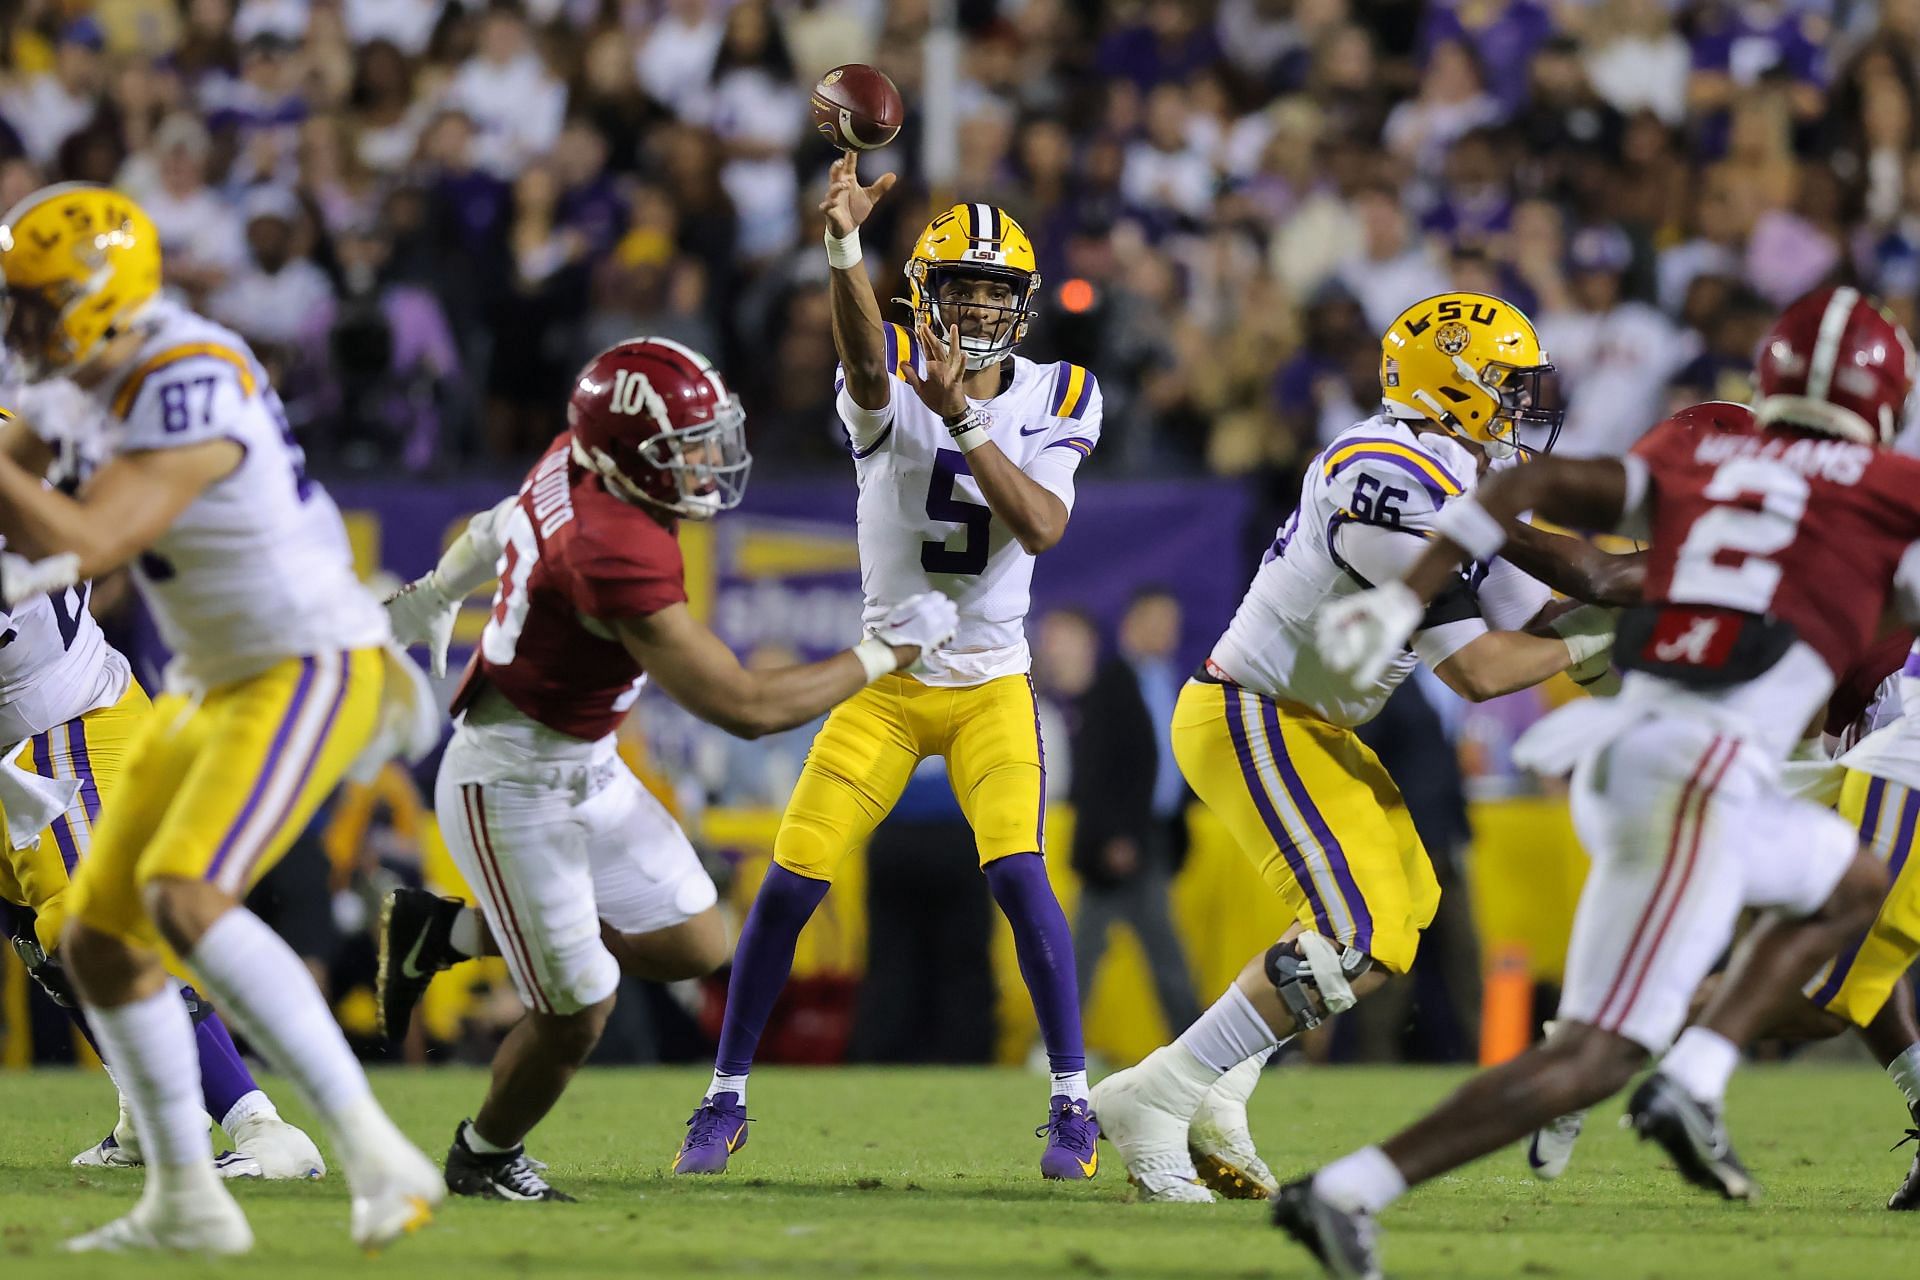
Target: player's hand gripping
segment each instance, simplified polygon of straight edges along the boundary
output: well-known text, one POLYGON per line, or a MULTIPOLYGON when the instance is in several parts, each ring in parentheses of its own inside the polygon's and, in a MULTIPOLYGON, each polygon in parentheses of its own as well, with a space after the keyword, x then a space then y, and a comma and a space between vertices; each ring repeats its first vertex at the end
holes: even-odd
POLYGON ((900 374, 928 408, 940 416, 956 435, 973 424, 954 420, 964 418, 969 408, 963 385, 966 374, 966 357, 957 325, 949 324, 947 340, 941 340, 924 319, 916 319, 915 331, 926 358, 927 372, 923 378, 909 361, 901 363, 900 374))
POLYGON ((435 574, 430 573, 402 588, 384 603, 395 639, 404 647, 423 646, 428 649, 432 674, 437 678, 446 675, 448 652, 461 601, 451 598, 437 583, 435 574))
POLYGON ((905 665, 948 643, 956 632, 958 621, 957 607, 947 596, 937 591, 927 591, 909 597, 892 607, 871 633, 888 645, 916 648, 919 654, 905 665))
POLYGON ((825 214, 828 231, 836 237, 845 237, 865 222, 875 205, 893 186, 897 180, 895 173, 885 173, 870 186, 861 186, 857 176, 857 152, 849 150, 831 166, 829 183, 825 197, 818 207, 825 214))
POLYGON ((1330 603, 1321 610, 1316 625, 1317 644, 1322 658, 1331 669, 1348 675, 1360 687, 1376 682, 1403 649, 1425 612, 1416 594, 1402 582, 1393 582, 1330 603))

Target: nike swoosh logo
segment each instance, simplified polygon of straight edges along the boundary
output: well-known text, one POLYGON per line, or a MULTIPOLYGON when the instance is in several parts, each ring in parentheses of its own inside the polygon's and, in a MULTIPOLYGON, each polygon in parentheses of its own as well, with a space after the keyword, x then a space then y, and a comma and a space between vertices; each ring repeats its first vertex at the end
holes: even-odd
POLYGON ((416 963, 426 940, 426 934, 424 930, 417 937, 412 947, 403 958, 401 968, 403 975, 411 979, 431 976, 432 971, 419 969, 416 963))
POLYGON ((726 1142, 728 1153, 731 1154, 737 1149, 738 1144, 745 1132, 746 1126, 743 1124, 726 1142))
POLYGON ((1019 434, 1024 437, 1032 436, 1047 431, 1051 429, 1051 424, 1044 424, 1040 427, 1031 429, 1023 428, 1019 428, 1019 434))
POLYGON ((1091 1160, 1080 1160, 1077 1156, 1075 1158, 1085 1177, 1090 1178, 1096 1177, 1098 1161, 1098 1153, 1096 1149, 1091 1160))

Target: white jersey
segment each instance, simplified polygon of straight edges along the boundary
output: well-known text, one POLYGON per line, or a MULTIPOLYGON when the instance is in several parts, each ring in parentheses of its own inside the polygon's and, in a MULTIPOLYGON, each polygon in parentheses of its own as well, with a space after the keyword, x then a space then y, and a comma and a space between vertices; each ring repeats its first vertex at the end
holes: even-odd
POLYGON ((391 637, 384 611, 356 577, 341 515, 326 491, 303 474, 303 454, 291 436, 278 397, 240 336, 171 302, 156 302, 140 322, 146 339, 124 371, 91 391, 107 413, 109 445, 115 453, 142 452, 232 439, 246 451, 238 467, 206 488, 136 562, 135 580, 175 658, 168 672, 168 686, 196 691, 246 678, 290 657, 385 644, 391 637))
POLYGON ((1298 508, 1280 530, 1208 663, 1217 674, 1241 686, 1294 705, 1335 725, 1354 726, 1371 719, 1420 659, 1437 666, 1490 628, 1521 628, 1552 598, 1550 590, 1500 559, 1467 570, 1458 585, 1435 600, 1408 650, 1370 687, 1356 688, 1349 677, 1328 668, 1317 653, 1314 618, 1329 601, 1361 591, 1402 571, 1425 547, 1424 537, 1444 503, 1476 487, 1479 461, 1465 446, 1437 431, 1420 432, 1382 414, 1339 433, 1309 466, 1298 508))
POLYGON ((1913 787, 1920 787, 1920 643, 1908 653, 1904 666, 1883 680, 1863 717, 1867 734, 1837 758, 1845 767, 1913 787))
MULTIPOLYGON (((844 372, 836 373, 837 407, 849 434, 859 488, 856 522, 867 624, 875 623, 897 602, 928 589, 942 591, 958 606, 959 628, 950 644, 923 659, 915 677, 929 686, 964 687, 1029 670, 1030 658, 1024 631, 1034 560, 1002 522, 994 520, 964 457, 939 416, 925 406, 898 376, 901 365, 911 359, 917 372, 925 367, 917 342, 905 328, 887 324, 890 400, 881 410, 862 410, 845 390, 844 372)), ((989 418, 986 428, 994 443, 1026 474, 1072 509, 1076 468, 1098 443, 1104 404, 1094 375, 1070 363, 1039 364, 1015 355, 1013 382, 1001 395, 971 402, 989 418)))

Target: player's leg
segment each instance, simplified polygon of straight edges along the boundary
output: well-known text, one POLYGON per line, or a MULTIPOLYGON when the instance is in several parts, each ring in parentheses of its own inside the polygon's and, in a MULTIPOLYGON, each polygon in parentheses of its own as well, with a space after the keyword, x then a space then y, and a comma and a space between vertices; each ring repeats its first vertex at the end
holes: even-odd
POLYGON ((713 1077, 672 1165, 678 1173, 720 1172, 746 1135, 746 1079, 760 1038, 790 971, 799 934, 824 896, 842 857, 865 839, 896 802, 922 753, 909 725, 904 701, 914 683, 901 676, 884 677, 834 708, 814 740, 776 836, 774 856, 742 928, 736 947, 713 1077))
MULTIPOLYGON (((283 854, 373 735, 381 713, 388 658, 377 649, 289 659, 254 677, 215 689, 177 718, 193 736, 188 763, 157 824, 131 829, 121 818, 127 807, 106 810, 95 844, 137 845, 136 875, 144 904, 154 923, 261 1055, 291 1079, 333 1134, 353 1190, 352 1236, 372 1248, 424 1223, 443 1192, 436 1170, 388 1120, 303 962, 239 900, 283 854)), ((89 925, 83 873, 75 915, 89 925)))

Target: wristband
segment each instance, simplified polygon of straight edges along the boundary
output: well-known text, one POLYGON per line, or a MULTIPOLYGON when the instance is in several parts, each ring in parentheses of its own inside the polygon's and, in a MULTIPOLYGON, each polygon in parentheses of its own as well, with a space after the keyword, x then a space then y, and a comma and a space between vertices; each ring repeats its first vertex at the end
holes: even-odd
POLYGON ((988 442, 990 438, 983 424, 983 417, 976 408, 969 406, 962 414, 943 420, 954 442, 963 453, 970 452, 988 442))
POLYGON ((1435 519, 1432 527, 1435 532, 1463 548, 1474 561, 1482 561, 1495 557, 1507 540, 1507 534, 1500 522, 1471 496, 1463 496, 1446 503, 1435 519))
POLYGON ((851 269, 862 261, 863 253, 857 226, 844 237, 837 237, 828 229, 825 236, 825 244, 830 267, 842 270, 851 269))
POLYGON ((890 644, 873 635, 867 635, 850 650, 860 662, 866 674, 866 682, 870 684, 885 675, 895 672, 899 667, 899 660, 890 644))

